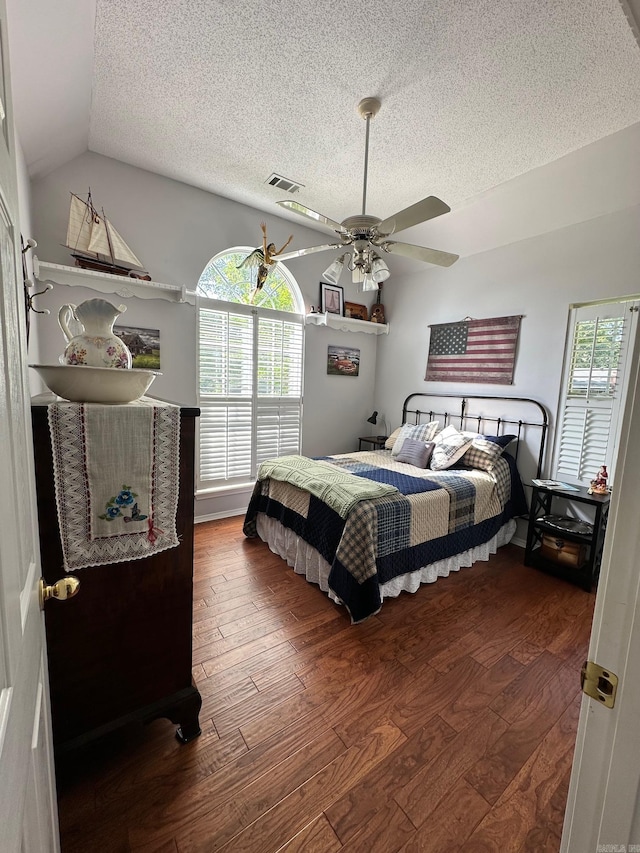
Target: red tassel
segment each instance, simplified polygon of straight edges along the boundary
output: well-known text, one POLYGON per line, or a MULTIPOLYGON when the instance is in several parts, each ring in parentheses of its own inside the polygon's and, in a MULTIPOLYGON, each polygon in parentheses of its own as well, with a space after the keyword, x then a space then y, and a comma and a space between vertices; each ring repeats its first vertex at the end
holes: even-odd
POLYGON ((154 527, 152 517, 149 517, 148 524, 148 534, 147 538, 152 544, 156 543, 157 535, 163 534, 163 530, 154 527))

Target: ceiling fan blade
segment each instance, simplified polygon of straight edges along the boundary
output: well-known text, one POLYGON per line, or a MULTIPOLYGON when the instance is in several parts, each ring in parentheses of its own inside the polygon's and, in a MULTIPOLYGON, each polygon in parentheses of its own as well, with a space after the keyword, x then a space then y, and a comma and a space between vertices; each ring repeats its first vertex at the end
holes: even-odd
POLYGON ((378 246, 386 252, 400 255, 436 265, 447 267, 453 264, 460 256, 442 251, 410 244, 391 241, 385 241, 378 246))
POLYGON ((280 261, 287 260, 313 253, 336 248, 342 248, 344 244, 336 243, 327 244, 310 247, 305 248, 285 253, 277 256, 277 260, 280 261))
POLYGON ((450 211, 450 207, 435 196, 430 196, 385 219, 375 228, 379 234, 384 235, 393 234, 441 215, 450 211))
POLYGON ((316 212, 297 202, 288 200, 282 200, 275 203, 290 210, 304 217, 312 219, 325 225, 332 230, 343 234, 345 230, 341 224, 336 221, 316 212))

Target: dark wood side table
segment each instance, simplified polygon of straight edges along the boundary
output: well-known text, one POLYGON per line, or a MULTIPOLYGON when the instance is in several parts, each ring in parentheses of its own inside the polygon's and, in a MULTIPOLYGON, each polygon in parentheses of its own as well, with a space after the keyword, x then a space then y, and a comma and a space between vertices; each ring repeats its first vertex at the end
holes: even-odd
POLYGON ((564 491, 533 485, 524 562, 526 566, 531 566, 569 581, 588 591, 592 590, 598 581, 610 503, 610 495, 588 494, 587 487, 581 487, 576 491, 564 491), (553 514, 553 501, 563 499, 569 505, 576 504, 593 508, 592 533, 578 533, 562 530, 544 521, 543 517, 553 514), (578 565, 573 566, 550 559, 542 553, 543 536, 585 546, 584 558, 578 565))
POLYGON ((385 443, 388 437, 384 436, 366 436, 364 437, 359 437, 359 446, 358 450, 361 451, 363 448, 363 444, 369 444, 373 447, 366 449, 371 449, 384 448, 385 443))
MULTIPOLYGON (((183 744, 200 735, 199 714, 202 700, 192 678, 192 655, 194 468, 195 419, 200 409, 181 407, 179 495, 176 524, 180 545, 146 558, 83 569, 75 573, 81 585, 77 596, 61 605, 57 602, 45 608, 45 617, 54 746, 58 756, 133 721, 147 722, 164 716, 179 726, 175 735, 183 744)), ((56 507, 51 443, 45 403, 33 400, 32 407, 36 484, 42 570, 47 585, 65 576, 56 507)))

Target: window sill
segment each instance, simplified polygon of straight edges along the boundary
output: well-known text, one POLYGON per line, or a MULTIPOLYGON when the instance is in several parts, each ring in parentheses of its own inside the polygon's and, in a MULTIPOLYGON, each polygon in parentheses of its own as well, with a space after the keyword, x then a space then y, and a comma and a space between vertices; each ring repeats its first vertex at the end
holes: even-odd
POLYGON ((146 299, 163 299, 171 302, 195 304, 195 291, 189 291, 183 287, 104 273, 72 266, 43 262, 34 255, 33 260, 34 275, 38 284, 46 284, 89 287, 101 293, 116 294, 124 299, 134 296, 146 299))
POLYGON ((196 491, 195 497, 196 501, 209 499, 215 497, 238 494, 243 494, 252 491, 255 484, 255 480, 247 483, 226 486, 212 487, 196 491))
POLYGON ((305 324, 320 326, 327 326, 342 331, 359 332, 378 335, 388 334, 389 330, 389 324, 383 324, 377 323, 345 317, 344 316, 328 313, 321 313, 309 314, 305 316, 305 324))

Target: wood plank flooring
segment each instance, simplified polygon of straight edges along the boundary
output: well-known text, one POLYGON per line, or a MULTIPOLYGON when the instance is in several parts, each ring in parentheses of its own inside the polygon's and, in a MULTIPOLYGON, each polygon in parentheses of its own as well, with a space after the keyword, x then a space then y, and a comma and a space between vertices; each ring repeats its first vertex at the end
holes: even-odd
POLYGON ((295 574, 260 541, 243 538, 241 517, 196 526, 193 656, 195 678, 203 698, 201 737, 183 747, 173 737, 175 726, 165 720, 120 731, 57 763, 62 853, 333 853, 485 853, 554 853, 558 852, 580 703, 579 672, 587 651, 595 596, 522 565, 523 550, 508 545, 490 560, 384 603, 381 613, 357 626, 315 586, 295 574))

